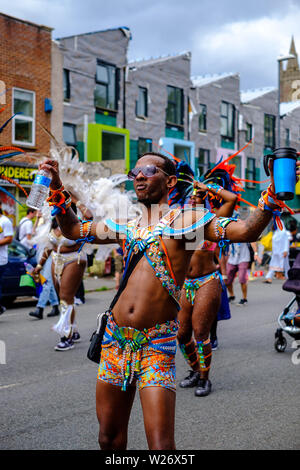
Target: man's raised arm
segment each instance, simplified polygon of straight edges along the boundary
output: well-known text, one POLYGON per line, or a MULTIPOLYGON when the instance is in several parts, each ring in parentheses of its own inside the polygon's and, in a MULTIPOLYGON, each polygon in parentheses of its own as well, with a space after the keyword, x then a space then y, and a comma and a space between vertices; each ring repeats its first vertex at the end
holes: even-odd
MULTIPOLYGON (((270 167, 271 183, 268 189, 263 192, 258 204, 258 208, 251 213, 247 219, 230 222, 230 219, 214 218, 205 228, 205 238, 212 241, 218 241, 224 239, 234 242, 252 242, 256 241, 273 216, 278 217, 285 204, 277 199, 275 193, 273 175, 273 166, 271 163, 270 167)), ((300 162, 297 162, 297 169, 296 173, 298 178, 300 174, 300 162)))
POLYGON ((256 241, 264 229, 268 224, 272 218, 272 213, 267 210, 263 211, 260 209, 256 209, 251 213, 247 219, 228 222, 227 226, 223 223, 226 221, 216 217, 205 228, 205 239, 213 241, 219 241, 222 239, 230 240, 232 242, 252 242, 256 241))
MULTIPOLYGON (((88 225, 83 226, 74 212, 71 207, 65 208, 65 213, 56 215, 56 218, 63 235, 70 240, 76 240, 84 238, 87 235, 95 238, 89 243, 102 244, 118 243, 119 237, 116 233, 111 231, 103 222, 92 222, 88 225), (84 230, 88 229, 88 233, 89 234, 84 230)), ((55 191, 63 191, 63 183, 59 176, 59 170, 58 161, 48 159, 39 165, 39 169, 44 169, 50 172, 52 177, 50 186, 50 190, 55 193, 55 191)), ((53 202, 57 201, 53 195, 53 202)))

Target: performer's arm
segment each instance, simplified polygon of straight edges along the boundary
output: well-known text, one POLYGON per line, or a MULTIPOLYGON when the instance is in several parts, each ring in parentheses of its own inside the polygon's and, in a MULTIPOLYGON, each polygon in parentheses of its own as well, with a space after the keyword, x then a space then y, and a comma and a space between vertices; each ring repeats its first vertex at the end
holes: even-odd
POLYGON ((50 255, 52 251, 52 248, 45 248, 43 252, 38 264, 37 265, 34 269, 33 273, 35 274, 41 271, 43 267, 50 255))
MULTIPOLYGON (((270 210, 258 208, 251 213, 248 218, 244 220, 232 221, 226 228, 226 236, 224 232, 222 237, 232 242, 253 242, 257 240, 259 236, 270 221, 272 217, 272 210, 277 210, 279 209, 278 205, 268 202, 268 206, 270 210)), ((205 238, 212 241, 216 241, 220 240, 220 220, 216 218, 205 227, 205 238)), ((271 184, 270 188, 273 194, 275 192, 274 188, 273 171, 272 165, 270 165, 271 184)), ((297 162, 297 177, 299 176, 300 172, 299 168, 300 162, 297 162)))
MULTIPOLYGON (((205 239, 213 241, 219 241, 222 237, 233 242, 252 242, 257 240, 259 236, 270 221, 272 217, 272 213, 269 211, 263 211, 260 209, 256 209, 251 213, 247 219, 234 221, 230 222, 226 228, 226 235, 221 236, 220 225, 220 221, 217 217, 211 221, 208 225, 205 226, 205 239)), ((273 209, 277 209, 275 205, 273 209)))
POLYGON ((215 210, 215 212, 218 217, 228 217, 232 216, 234 209, 238 199, 238 196, 234 193, 226 190, 220 186, 216 184, 205 184, 198 182, 194 182, 194 191, 193 196, 197 198, 196 201, 197 204, 201 203, 203 198, 203 191, 207 191, 213 195, 221 198, 223 203, 221 207, 215 210))
MULTIPOLYGON (((82 238, 82 225, 78 218, 72 209, 70 207, 66 209, 64 214, 61 213, 55 217, 61 229, 63 235, 70 240, 77 240, 82 238)), ((117 243, 119 241, 119 237, 116 233, 109 230, 103 222, 92 222, 89 232, 89 236, 94 237, 94 240, 90 243, 101 244, 117 243)), ((59 176, 59 172, 58 161, 48 159, 39 166, 39 169, 44 169, 49 171, 52 176, 50 187, 53 191, 58 190, 64 186, 59 176)))
POLYGON ((11 243, 13 239, 13 236, 9 236, 2 238, 0 241, 0 246, 2 246, 7 245, 11 243))

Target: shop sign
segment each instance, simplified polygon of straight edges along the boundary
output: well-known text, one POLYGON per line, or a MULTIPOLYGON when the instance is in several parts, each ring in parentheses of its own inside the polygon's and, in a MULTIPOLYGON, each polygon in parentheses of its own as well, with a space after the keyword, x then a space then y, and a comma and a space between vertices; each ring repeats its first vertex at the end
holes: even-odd
MULTIPOLYGON (((11 178, 17 182, 21 185, 31 185, 33 181, 35 176, 36 168, 23 167, 13 166, 1 166, 0 164, 0 173, 10 178, 11 178)), ((8 184, 9 183, 2 180, 0 180, 0 185, 8 184)))

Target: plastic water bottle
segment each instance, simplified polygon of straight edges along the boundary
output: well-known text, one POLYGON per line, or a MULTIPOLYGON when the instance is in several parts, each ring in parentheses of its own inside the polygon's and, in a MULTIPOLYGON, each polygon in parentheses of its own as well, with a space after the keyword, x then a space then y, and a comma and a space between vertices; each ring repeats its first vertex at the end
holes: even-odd
POLYGON ((46 170, 41 170, 37 173, 32 185, 30 193, 26 201, 26 205, 31 208, 39 210, 41 209, 48 195, 50 183, 51 183, 51 173, 46 170))

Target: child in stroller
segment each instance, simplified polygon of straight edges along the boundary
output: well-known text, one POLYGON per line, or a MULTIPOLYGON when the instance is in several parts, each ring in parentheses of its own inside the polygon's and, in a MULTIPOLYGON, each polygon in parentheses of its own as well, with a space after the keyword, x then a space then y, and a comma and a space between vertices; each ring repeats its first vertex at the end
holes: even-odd
POLYGON ((279 327, 275 334, 275 349, 279 352, 284 352, 287 345, 287 341, 282 332, 288 333, 296 342, 300 339, 300 254, 299 252, 293 264, 288 273, 288 280, 282 285, 283 290, 294 293, 294 296, 279 316, 278 321, 279 327))

